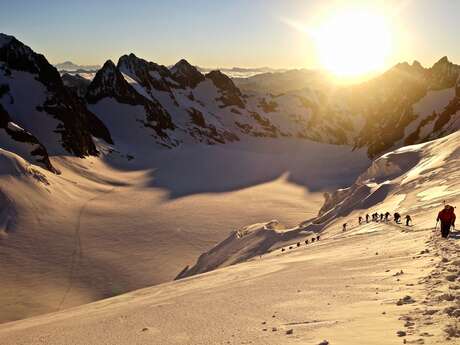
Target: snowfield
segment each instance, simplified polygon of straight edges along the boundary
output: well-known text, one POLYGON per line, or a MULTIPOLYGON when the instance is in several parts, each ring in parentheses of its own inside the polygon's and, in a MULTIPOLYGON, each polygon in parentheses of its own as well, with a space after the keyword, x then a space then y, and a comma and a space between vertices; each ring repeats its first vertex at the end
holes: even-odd
MULTIPOLYGON (((304 222, 290 230, 283 230, 276 222, 244 228, 230 241, 250 244, 242 251, 230 253, 235 257, 244 255, 255 246, 253 236, 261 232, 276 233, 295 233, 298 238, 309 239, 318 234, 309 227, 321 228, 319 241, 296 247, 297 238, 285 241, 278 239, 277 248, 240 263, 202 274, 140 290, 87 305, 0 326, 0 343, 7 344, 49 344, 149 344, 319 344, 325 340, 332 344, 399 344, 403 342, 418 344, 456 344, 460 335, 458 326, 460 277, 460 259, 458 255, 458 233, 453 233, 449 240, 442 240, 434 229, 436 215, 444 201, 456 205, 460 200, 460 132, 429 143, 404 148, 383 156, 352 184, 350 191, 367 186, 360 199, 350 192, 330 201, 329 209, 316 219, 304 222), (408 227, 390 222, 357 224, 358 215, 396 210, 412 216, 414 224, 408 227), (342 232, 342 222, 349 222, 348 231, 342 232)), ((226 248, 227 239, 215 248, 226 248)))
MULTIPOLYGON (((199 255, 227 237, 231 231, 261 220, 276 218, 289 227, 316 216, 323 199, 323 192, 350 184, 370 163, 363 150, 352 152, 350 148, 316 143, 302 140, 281 140, 262 139, 231 144, 210 146, 199 144, 171 150, 158 148, 147 150, 147 146, 119 146, 132 154, 131 158, 102 142, 98 142, 98 148, 104 155, 100 158, 51 157, 53 164, 62 174, 56 175, 26 162, 13 154, 3 154, 5 174, 0 174, 1 201, 8 200, 8 208, 0 216, 3 230, 0 275, 3 282, 0 286, 0 321, 10 321, 83 304, 174 279, 185 266, 192 264, 199 255), (43 177, 22 173, 31 167, 43 177), (12 222, 12 212, 17 215, 12 222)), ((117 131, 113 132, 115 138, 122 138, 117 131)))

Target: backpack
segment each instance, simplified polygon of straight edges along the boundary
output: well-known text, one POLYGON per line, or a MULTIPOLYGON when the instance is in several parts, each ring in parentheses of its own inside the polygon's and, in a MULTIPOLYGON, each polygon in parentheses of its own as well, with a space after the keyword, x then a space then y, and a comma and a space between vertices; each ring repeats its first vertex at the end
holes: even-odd
POLYGON ((451 205, 449 208, 446 208, 439 212, 438 218, 441 222, 446 223, 450 223, 454 222, 456 217, 454 213, 454 209, 451 205))

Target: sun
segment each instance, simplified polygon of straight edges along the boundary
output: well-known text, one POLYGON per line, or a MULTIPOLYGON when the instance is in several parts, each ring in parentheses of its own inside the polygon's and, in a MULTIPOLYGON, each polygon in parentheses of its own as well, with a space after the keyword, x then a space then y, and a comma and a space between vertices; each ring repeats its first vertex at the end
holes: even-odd
POLYGON ((391 31, 384 15, 375 11, 364 9, 349 9, 339 11, 329 15, 322 20, 316 29, 309 29, 310 33, 313 37, 319 62, 323 67, 335 75, 340 78, 352 78, 372 73, 383 68, 391 51, 391 31))

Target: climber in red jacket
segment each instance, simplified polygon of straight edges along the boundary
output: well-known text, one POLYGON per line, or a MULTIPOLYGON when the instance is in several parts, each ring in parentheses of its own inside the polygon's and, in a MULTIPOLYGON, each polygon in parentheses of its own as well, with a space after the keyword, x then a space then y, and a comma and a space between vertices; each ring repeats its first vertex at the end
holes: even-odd
POLYGON ((444 209, 440 211, 436 220, 441 222, 441 234, 443 238, 447 238, 449 234, 451 227, 455 228, 455 224, 456 216, 454 212, 454 207, 453 207, 449 205, 445 205, 444 209))

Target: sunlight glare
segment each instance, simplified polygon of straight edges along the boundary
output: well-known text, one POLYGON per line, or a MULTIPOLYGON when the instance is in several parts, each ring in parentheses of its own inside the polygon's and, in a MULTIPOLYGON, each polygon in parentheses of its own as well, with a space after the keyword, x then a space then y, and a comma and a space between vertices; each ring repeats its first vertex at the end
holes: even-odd
POLYGON ((315 45, 320 63, 323 67, 339 77, 354 77, 360 75, 368 74, 383 68, 391 50, 391 33, 390 28, 382 14, 374 11, 363 9, 350 9, 337 12, 325 18, 316 29, 309 30, 314 39, 315 45))

